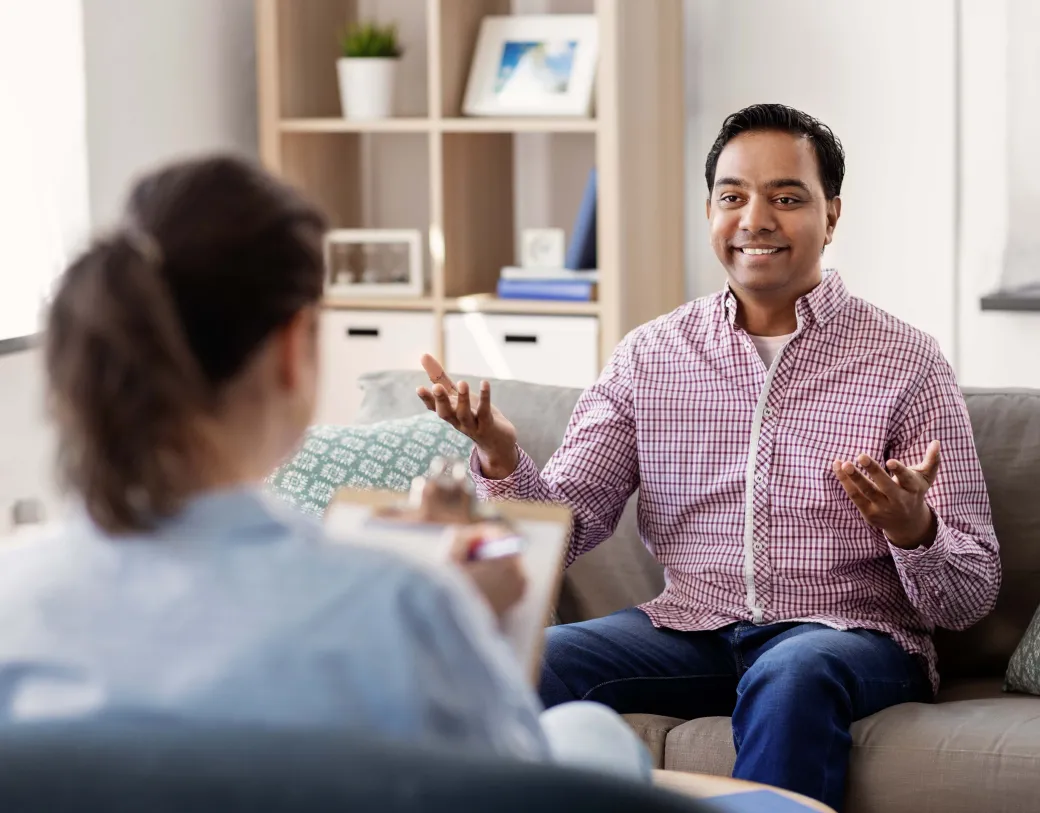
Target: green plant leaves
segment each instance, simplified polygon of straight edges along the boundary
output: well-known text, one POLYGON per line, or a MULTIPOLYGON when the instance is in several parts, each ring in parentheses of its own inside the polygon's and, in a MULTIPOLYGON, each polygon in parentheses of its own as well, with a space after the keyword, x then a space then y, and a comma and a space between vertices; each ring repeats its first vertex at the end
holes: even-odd
POLYGON ((339 39, 342 56, 348 58, 397 58, 404 52, 398 40, 396 24, 381 25, 374 23, 354 23, 347 26, 341 33, 339 39))

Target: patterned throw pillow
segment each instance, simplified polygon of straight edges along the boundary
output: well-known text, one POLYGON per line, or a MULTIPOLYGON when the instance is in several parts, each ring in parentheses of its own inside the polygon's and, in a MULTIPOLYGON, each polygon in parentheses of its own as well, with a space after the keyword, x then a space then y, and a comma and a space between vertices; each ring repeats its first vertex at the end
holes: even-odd
POLYGON ((1036 612, 1026 632, 1011 658, 1005 679, 1005 690, 1040 695, 1040 606, 1036 612))
MULTIPOLYGON (((318 516, 323 515, 335 492, 342 487, 407 492, 414 477, 425 475, 435 457, 468 459, 473 442, 432 413, 428 412, 416 416, 360 426, 319 425, 310 428, 297 454, 269 476, 266 482, 271 491, 304 512, 318 516)), ((554 607, 548 626, 558 625, 559 620, 554 607)))
POLYGON ((310 428, 300 450, 267 479, 267 485, 274 493, 306 513, 322 516, 337 489, 343 487, 400 491, 407 491, 415 477, 425 475, 434 457, 468 459, 473 442, 429 411, 417 416, 361 426, 318 425, 310 428))

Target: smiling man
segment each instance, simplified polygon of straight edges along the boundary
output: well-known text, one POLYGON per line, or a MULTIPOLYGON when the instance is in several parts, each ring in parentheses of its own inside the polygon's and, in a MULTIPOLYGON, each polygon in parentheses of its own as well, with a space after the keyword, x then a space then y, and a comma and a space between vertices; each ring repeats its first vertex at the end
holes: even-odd
POLYGON ((561 447, 541 473, 517 445, 514 427, 493 405, 485 382, 475 405, 466 382, 454 386, 434 359, 423 358, 433 386, 418 393, 426 405, 475 440, 473 473, 484 497, 563 501, 575 512, 569 562, 611 536, 629 496, 639 488, 641 536, 667 573, 664 593, 647 604, 596 620, 549 629, 540 692, 546 706, 577 699, 597 700, 623 713, 653 713, 682 718, 732 714, 737 776, 794 790, 842 808, 853 721, 900 703, 931 700, 939 680, 931 633, 936 625, 963 630, 992 609, 1000 583, 998 549, 966 408, 950 367, 931 338, 848 293, 837 272, 822 272, 821 259, 839 221, 845 155, 830 129, 804 113, 779 105, 757 105, 728 116, 707 158, 706 172, 711 243, 728 276, 727 288, 636 329, 621 342, 597 383, 582 394, 561 447))

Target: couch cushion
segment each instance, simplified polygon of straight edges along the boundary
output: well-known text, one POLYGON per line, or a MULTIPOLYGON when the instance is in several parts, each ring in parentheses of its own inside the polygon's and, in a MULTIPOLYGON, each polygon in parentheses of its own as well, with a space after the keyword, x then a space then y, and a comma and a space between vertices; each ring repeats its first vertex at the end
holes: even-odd
MULTIPOLYGON (((848 812, 852 813, 939 810, 949 813, 989 810, 1035 810, 1037 779, 1040 774, 1040 698, 1001 695, 999 680, 965 685, 964 694, 982 696, 978 699, 896 706, 853 725, 854 746, 850 766, 848 812)), ((727 775, 732 771, 735 756, 730 719, 717 717, 691 721, 667 730, 664 768, 727 775)), ((668 718, 656 722, 642 721, 644 728, 660 727, 668 718)))
POLYGON ((966 632, 939 631, 936 636, 940 672, 944 680, 961 677, 1002 675, 1040 602, 1040 511, 1036 497, 1040 474, 1040 391, 1004 391, 965 390, 965 397, 993 510, 994 524, 1000 546, 1003 581, 996 609, 984 620, 966 632))
POLYGON ((647 714, 630 714, 624 716, 625 721, 637 734, 647 747, 651 754, 652 764, 655 769, 663 769, 665 765, 665 754, 667 737, 670 731, 686 723, 683 719, 647 714))
POLYGON ((467 458, 473 443, 431 413, 361 426, 314 426, 309 429, 299 451, 267 478, 267 486, 274 493, 306 513, 323 515, 336 490, 342 487, 406 491, 415 477, 426 474, 434 457, 467 458))
MULTIPOLYGON (((544 465, 559 446, 577 400, 583 390, 534 384, 510 380, 490 379, 493 401, 516 426, 521 445, 540 468, 544 465)), ((421 370, 369 373, 358 378, 363 393, 362 402, 354 423, 360 425, 428 413, 415 391, 420 386, 429 386, 429 378, 421 370)), ((477 378, 449 372, 454 381, 465 380, 475 383, 477 378)))

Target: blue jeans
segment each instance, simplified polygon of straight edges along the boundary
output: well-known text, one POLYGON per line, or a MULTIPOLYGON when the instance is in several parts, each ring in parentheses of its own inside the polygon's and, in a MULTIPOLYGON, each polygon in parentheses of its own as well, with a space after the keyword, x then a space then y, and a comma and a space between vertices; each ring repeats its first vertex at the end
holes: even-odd
POLYGON ((851 744, 850 725, 855 721, 902 702, 929 702, 933 694, 923 664, 884 634, 864 630, 838 631, 819 624, 789 623, 759 626, 741 622, 716 631, 684 632, 655 628, 643 612, 633 608, 597 620, 549 628, 539 692, 547 708, 572 700, 598 701, 621 713, 648 713, 688 719, 710 716, 731 716, 737 756, 733 776, 798 792, 841 810, 851 744))

